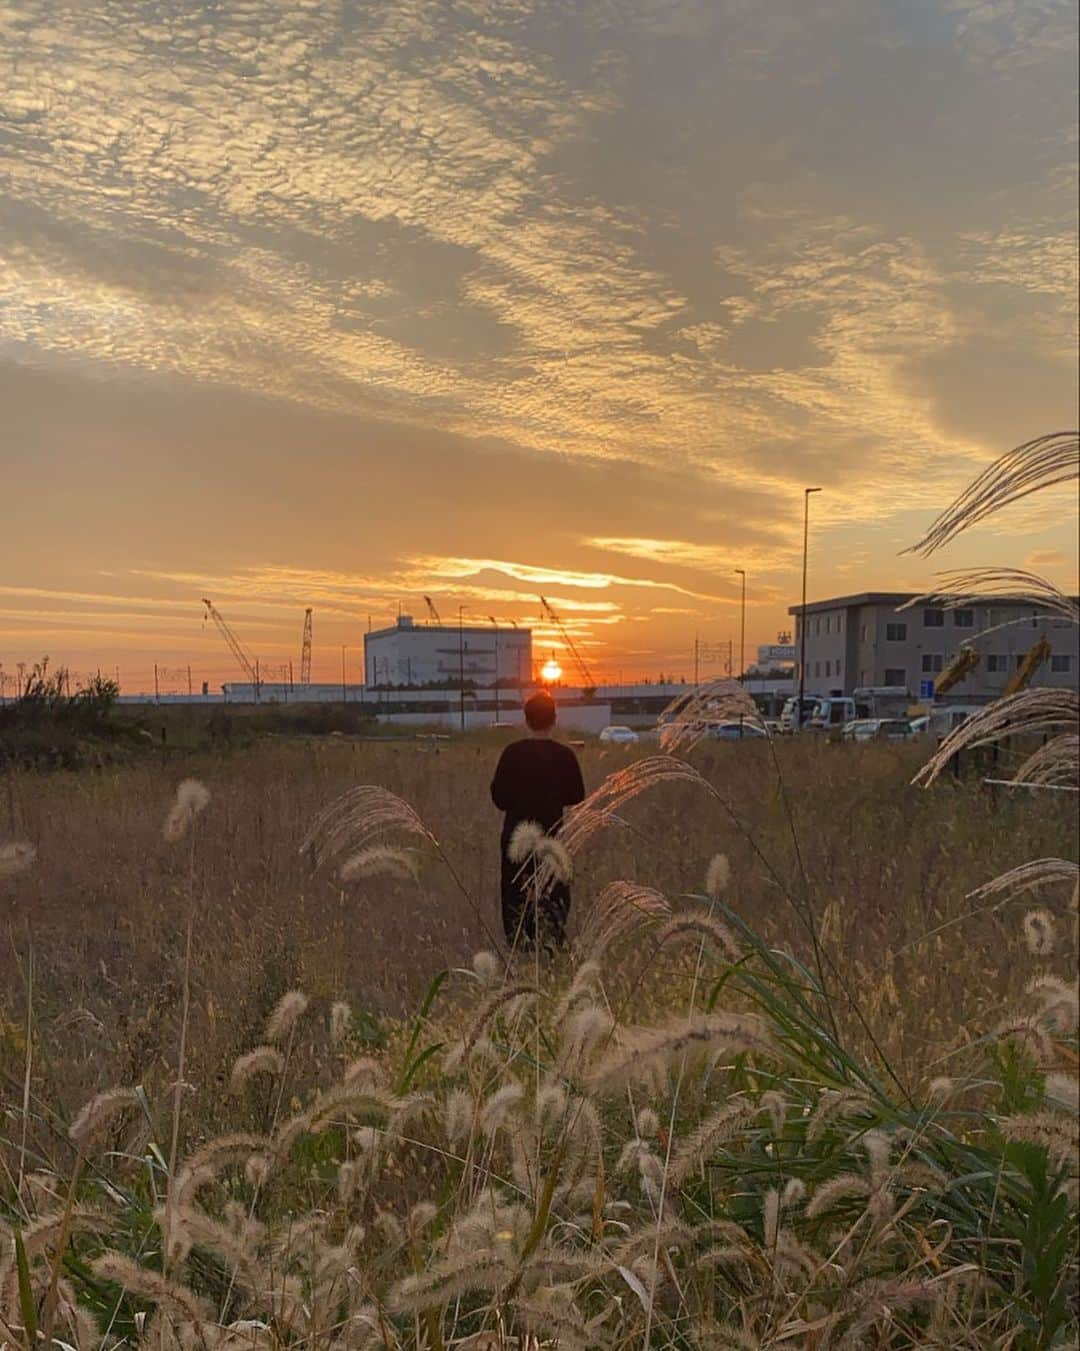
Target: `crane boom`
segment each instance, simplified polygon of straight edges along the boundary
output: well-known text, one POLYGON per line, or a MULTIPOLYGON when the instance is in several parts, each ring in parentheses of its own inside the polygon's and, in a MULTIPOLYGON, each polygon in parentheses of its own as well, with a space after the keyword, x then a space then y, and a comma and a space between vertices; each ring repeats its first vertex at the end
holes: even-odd
POLYGON ((302 686, 310 686, 311 676, 312 642, 313 614, 312 608, 308 607, 305 612, 302 641, 300 669, 300 682, 302 686))
POLYGON ((555 625, 577 664, 583 683, 583 692, 588 696, 596 692, 596 683, 586 662, 574 643, 562 621, 544 596, 539 596, 544 615, 555 625))
POLYGON ((254 660, 250 658, 224 619, 208 598, 203 598, 203 603, 206 608, 208 616, 214 621, 230 650, 255 690, 256 701, 258 700, 260 680, 254 660))
POLYGON ((1049 660, 1052 654, 1051 644, 1044 633, 1022 658, 1016 670, 1005 687, 1004 696, 1014 694, 1028 686, 1039 667, 1049 660))
POLYGON ((432 600, 429 596, 425 595, 423 598, 430 617, 433 622, 438 625, 442 624, 440 616, 432 600))
POLYGON ((978 667, 981 657, 977 649, 970 645, 963 645, 934 682, 934 696, 938 697, 952 688, 978 667))

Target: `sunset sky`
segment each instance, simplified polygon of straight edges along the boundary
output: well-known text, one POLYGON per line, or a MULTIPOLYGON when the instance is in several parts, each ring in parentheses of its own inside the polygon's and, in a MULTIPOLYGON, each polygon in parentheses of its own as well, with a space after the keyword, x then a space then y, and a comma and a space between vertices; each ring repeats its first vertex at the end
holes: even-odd
POLYGON ((926 564, 897 554, 986 462, 1019 441, 1076 425, 1076 8, 1073 0, 343 0, 0 0, 0 661, 6 674, 46 653, 77 671, 119 668, 126 690, 151 687, 153 663, 217 684, 238 674, 199 605, 209 595, 264 664, 298 661, 304 606, 315 608, 315 678, 338 678, 341 646, 431 594, 445 614, 537 620, 540 591, 564 614, 601 674, 688 672, 694 635, 716 644, 738 634, 739 566, 749 573, 749 644, 774 640, 799 592, 803 485, 814 485, 810 597, 928 583, 934 568, 991 562, 1031 567, 1076 587, 1075 495, 1035 498, 926 564))

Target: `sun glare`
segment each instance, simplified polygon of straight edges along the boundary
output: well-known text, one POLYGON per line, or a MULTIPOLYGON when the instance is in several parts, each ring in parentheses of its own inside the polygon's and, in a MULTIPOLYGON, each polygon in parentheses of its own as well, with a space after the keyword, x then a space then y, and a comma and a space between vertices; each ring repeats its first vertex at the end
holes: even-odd
POLYGON ((541 674, 542 678, 545 683, 555 683, 562 677, 562 668, 553 655, 542 667, 541 674))

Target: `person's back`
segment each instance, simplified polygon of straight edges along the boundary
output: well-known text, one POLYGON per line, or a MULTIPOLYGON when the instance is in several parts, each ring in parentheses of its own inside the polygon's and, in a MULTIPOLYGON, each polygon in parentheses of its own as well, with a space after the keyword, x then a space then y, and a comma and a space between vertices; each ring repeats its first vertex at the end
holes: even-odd
POLYGON ((584 786, 577 758, 569 747, 550 739, 556 716, 554 700, 545 691, 532 696, 525 704, 526 721, 533 735, 508 745, 501 755, 491 787, 492 802, 505 814, 502 832, 502 917, 507 940, 512 947, 530 946, 536 940, 537 918, 547 940, 557 945, 563 940, 570 901, 569 887, 564 883, 554 883, 536 902, 540 915, 534 915, 529 888, 530 868, 510 859, 508 852, 513 831, 523 822, 534 822, 549 834, 559 829, 565 808, 584 800, 584 786))

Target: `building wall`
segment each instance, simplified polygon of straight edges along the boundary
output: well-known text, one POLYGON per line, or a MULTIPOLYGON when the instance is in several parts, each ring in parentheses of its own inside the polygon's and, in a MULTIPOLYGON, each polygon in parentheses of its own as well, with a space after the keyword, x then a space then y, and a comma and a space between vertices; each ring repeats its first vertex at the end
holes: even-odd
POLYGON ((532 646, 530 630, 482 626, 416 625, 404 615, 394 627, 366 634, 364 639, 366 684, 370 687, 456 684, 461 676, 479 686, 492 686, 496 681, 528 683, 532 677, 532 646))
MULTIPOLYGON (((914 699, 919 697, 924 682, 935 680, 964 642, 973 644, 983 655, 979 667, 950 691, 947 698, 961 703, 967 697, 980 702, 1000 695, 1026 652, 1045 634, 1051 645, 1053 658, 1036 672, 1033 685, 1076 688, 1080 674, 1080 629, 1066 621, 1017 604, 980 605, 966 611, 917 606, 911 609, 900 609, 907 597, 898 596, 864 603, 831 606, 827 601, 808 608, 806 643, 806 692, 817 696, 837 692, 848 695, 861 686, 905 685, 914 699)), ((797 645, 801 634, 801 620, 794 606, 797 645)))

